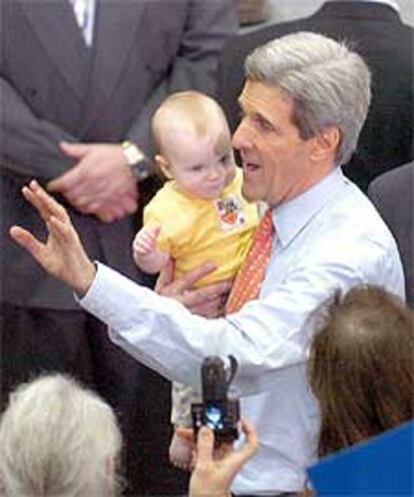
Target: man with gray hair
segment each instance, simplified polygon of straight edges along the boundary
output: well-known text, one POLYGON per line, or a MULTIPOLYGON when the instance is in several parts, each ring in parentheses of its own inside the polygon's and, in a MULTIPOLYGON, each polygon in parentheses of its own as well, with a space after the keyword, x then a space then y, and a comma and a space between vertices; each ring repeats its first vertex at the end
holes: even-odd
POLYGON ((351 158, 342 164, 344 173, 364 191, 372 179, 386 171, 414 160, 413 137, 413 119, 414 97, 413 72, 413 45, 414 27, 404 22, 398 4, 405 4, 399 0, 319 0, 308 3, 321 6, 308 17, 270 24, 257 29, 248 31, 230 39, 221 52, 219 78, 219 100, 225 111, 232 131, 236 128, 240 117, 236 99, 244 83, 244 62, 247 55, 255 48, 271 40, 296 32, 309 31, 323 34, 339 41, 346 40, 347 44, 361 55, 372 73, 372 102, 358 142, 358 146, 351 158))
MULTIPOLYGON (((295 494, 305 487, 305 468, 316 456, 319 421, 318 409, 311 395, 306 375, 306 363, 313 330, 306 322, 308 315, 335 290, 345 291, 362 283, 378 285, 399 296, 405 296, 401 264, 394 239, 375 209, 361 191, 344 177, 338 165, 353 152, 370 102, 370 74, 362 58, 344 45, 318 34, 302 32, 278 39, 256 49, 246 60, 246 81, 239 100, 243 118, 233 137, 233 145, 240 152, 243 168, 243 192, 247 199, 266 202, 270 208, 264 217, 270 220, 267 245, 271 248, 269 258, 248 256, 233 285, 224 317, 206 319, 191 312, 187 307, 203 313, 224 286, 191 290, 191 284, 202 269, 159 289, 163 296, 133 283, 102 264, 92 263, 85 253, 65 210, 34 181, 22 190, 25 198, 34 205, 49 228, 48 242, 42 243, 25 230, 15 226, 10 231, 12 237, 32 254, 45 269, 71 286, 79 296, 80 305, 110 325, 110 338, 134 357, 172 380, 199 386, 199 370, 203 357, 210 355, 234 356, 240 365, 233 385, 242 397, 242 414, 256 427, 260 444, 258 452, 238 475, 231 490, 236 494, 247 496, 295 494), (248 281, 240 294, 240 283, 251 268, 251 281, 262 271, 264 265, 264 280, 256 283, 256 295, 248 281), (249 301, 238 296, 249 288, 249 301), (237 300, 239 310, 230 304, 237 300)), ((251 253, 257 248, 253 241, 251 253)))

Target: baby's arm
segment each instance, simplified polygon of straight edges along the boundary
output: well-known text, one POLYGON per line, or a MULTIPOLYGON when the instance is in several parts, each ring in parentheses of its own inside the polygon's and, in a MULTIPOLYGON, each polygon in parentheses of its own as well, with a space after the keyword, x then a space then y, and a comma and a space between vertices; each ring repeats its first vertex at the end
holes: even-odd
POLYGON ((161 230, 161 226, 153 224, 149 226, 145 226, 137 233, 133 242, 133 257, 135 262, 141 270, 151 274, 159 272, 168 262, 170 258, 169 253, 159 250, 157 247, 157 239, 161 230))

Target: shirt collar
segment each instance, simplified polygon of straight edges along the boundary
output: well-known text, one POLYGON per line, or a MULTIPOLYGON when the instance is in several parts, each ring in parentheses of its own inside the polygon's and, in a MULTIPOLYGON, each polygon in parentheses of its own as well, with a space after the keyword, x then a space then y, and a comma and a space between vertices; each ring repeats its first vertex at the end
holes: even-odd
POLYGON ((287 246, 294 237, 300 232, 316 213, 329 202, 334 195, 337 195, 338 190, 343 187, 346 182, 345 178, 340 167, 337 167, 318 183, 300 195, 281 205, 273 209, 272 216, 277 238, 282 246, 287 246))

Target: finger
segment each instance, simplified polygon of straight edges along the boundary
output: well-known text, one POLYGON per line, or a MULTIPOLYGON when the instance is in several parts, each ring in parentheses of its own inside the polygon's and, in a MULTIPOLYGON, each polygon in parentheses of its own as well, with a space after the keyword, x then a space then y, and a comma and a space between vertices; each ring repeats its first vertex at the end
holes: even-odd
POLYGON ((164 286, 159 285, 158 293, 173 297, 180 297, 185 293, 187 293, 186 301, 189 306, 200 304, 204 301, 203 294, 195 290, 190 292, 189 290, 193 287, 194 283, 203 277, 216 269, 216 265, 212 263, 204 263, 202 265, 187 273, 181 278, 173 281, 173 275, 167 275, 172 277, 164 286), (193 296, 193 292, 195 292, 193 296))
POLYGON ((131 197, 125 197, 123 204, 124 210, 127 215, 129 215, 133 214, 137 211, 138 207, 138 203, 137 200, 131 197))
MULTIPOLYGON (((52 214, 46 221, 47 230, 49 235, 53 235, 53 237, 57 242, 79 241, 79 238, 68 216, 66 219, 60 219, 52 214)), ((39 255, 39 249, 43 252, 46 247, 46 245, 35 238, 29 231, 17 226, 13 226, 10 230, 10 235, 19 243, 33 253, 34 249, 39 255)))
MULTIPOLYGON (((86 213, 90 214, 94 214, 100 211, 103 211, 105 207, 105 204, 101 201, 96 201, 96 198, 94 201, 89 204, 88 205, 87 207, 83 208, 83 211, 86 213)), ((81 210, 80 207, 79 210, 81 210)))
POLYGON ((139 205, 140 197, 140 195, 138 189, 135 187, 132 192, 131 191, 128 195, 128 197, 132 199, 139 205))
POLYGON ((257 448, 258 446, 258 438, 255 430, 253 425, 248 421, 244 419, 241 420, 242 430, 245 434, 248 445, 253 446, 257 448))
POLYGON ((110 211, 113 216, 114 216, 114 220, 119 220, 125 217, 127 213, 126 212, 123 205, 115 204, 111 206, 110 211))
POLYGON ((205 299, 209 300, 220 299, 225 302, 231 289, 232 281, 228 280, 219 282, 213 283, 202 288, 204 289, 203 295, 205 299))
POLYGON ((181 292, 185 290, 191 289, 198 280, 214 271, 218 267, 213 263, 208 262, 203 264, 191 271, 187 273, 179 280, 177 280, 177 284, 181 292))
POLYGON ((106 211, 104 210, 111 211, 114 218, 120 219, 127 215, 130 215, 137 211, 138 205, 137 201, 130 197, 126 197, 118 202, 111 202, 111 206, 108 210, 108 200, 103 198, 98 200, 95 192, 86 192, 79 189, 74 189, 65 191, 65 196, 72 205, 82 212, 92 214, 96 214, 99 210, 106 211))
POLYGON ((80 143, 71 143, 62 141, 59 145, 62 152, 69 157, 76 159, 80 159, 86 155, 88 153, 89 149, 89 145, 80 143))
POLYGON ((186 306, 192 313, 197 314, 206 318, 211 319, 217 318, 223 316, 223 307, 220 299, 217 301, 206 302, 201 304, 195 305, 191 305, 188 301, 188 296, 184 294, 180 300, 182 304, 186 306))
POLYGON ((105 220, 111 222, 116 220, 121 219, 126 215, 122 205, 115 202, 111 203, 113 204, 107 205, 102 205, 98 210, 94 212, 94 214, 105 220))
POLYGON ((146 251, 144 242, 142 241, 144 240, 138 240, 134 242, 132 247, 133 251, 137 252, 138 253, 142 253, 146 251))
POLYGON ((134 249, 137 253, 142 254, 149 254, 149 253, 153 252, 153 245, 144 240, 142 240, 134 249))
MULTIPOLYGON (((107 200, 105 196, 106 194, 105 188, 107 188, 104 181, 97 178, 91 179, 87 177, 89 171, 85 167, 86 158, 83 161, 62 176, 52 181, 59 181, 58 186, 69 200, 74 203, 81 203, 97 201, 102 202, 107 200)), ((51 181, 48 186, 53 185, 51 181)))
POLYGON ((175 268, 174 267, 174 261, 170 260, 160 273, 159 277, 157 279, 155 287, 155 292, 162 294, 163 291, 166 286, 171 284, 173 280, 175 268))
POLYGON ((148 235, 150 235, 152 239, 156 240, 158 238, 161 231, 161 226, 159 223, 155 223, 148 226, 147 231, 146 231, 148 235))
POLYGON ((112 223, 115 219, 111 213, 107 212, 97 211, 99 212, 94 213, 97 218, 102 222, 108 224, 112 223))
POLYGON ((190 472, 193 472, 195 470, 197 458, 197 455, 195 450, 193 450, 191 455, 191 459, 188 468, 190 472))
POLYGON ((137 202, 138 202, 139 198, 139 192, 136 184, 131 184, 133 185, 129 185, 127 190, 124 192, 124 196, 125 196, 134 200, 137 202))
POLYGON ((64 191, 64 195, 67 200, 74 206, 79 209, 90 210, 93 205, 99 205, 100 208, 105 204, 101 200, 97 200, 95 193, 96 192, 86 191, 84 187, 80 188, 76 188, 72 189, 68 189, 64 191))
POLYGON ((33 189, 33 182, 31 182, 29 186, 24 186, 21 191, 24 198, 36 209, 43 220, 46 221, 50 217, 51 213, 50 209, 44 204, 33 189))
POLYGON ((153 245, 150 239, 144 234, 142 234, 142 236, 139 242, 141 248, 142 247, 146 247, 146 249, 147 249, 153 245))
POLYGON ((259 447, 259 443, 256 432, 252 424, 245 420, 242 420, 242 429, 245 434, 246 438, 245 444, 230 454, 230 456, 233 460, 239 462, 240 466, 253 456, 253 454, 257 451, 259 447))
POLYGON ((214 297, 208 297, 204 296, 204 293, 199 291, 200 289, 188 292, 184 292, 184 296, 187 304, 191 306, 191 301, 193 307, 217 308, 221 306, 222 300, 221 295, 214 297))
MULTIPOLYGON (((77 165, 68 171, 57 178, 48 182, 46 187, 49 192, 64 192, 73 189, 82 184, 82 169, 77 165)), ((70 194, 74 195, 73 190, 70 194)))
POLYGON ((73 244, 73 241, 80 245, 80 241, 78 235, 71 222, 66 222, 61 220, 54 216, 51 216, 47 223, 47 227, 50 234, 53 235, 55 240, 61 243, 67 244, 69 243, 73 244))
POLYGON ((154 241, 155 243, 154 237, 153 237, 151 232, 147 231, 149 230, 145 228, 144 229, 140 234, 140 239, 143 243, 150 244, 154 246, 155 245, 154 241))
POLYGON ((22 192, 25 199, 33 205, 38 211, 43 220, 47 221, 51 215, 54 215, 60 219, 64 220, 68 220, 68 215, 65 209, 52 197, 33 179, 28 186, 23 187, 22 192))
POLYGON ((222 459, 234 451, 233 444, 229 443, 220 443, 220 445, 215 444, 215 446, 213 452, 213 459, 216 460, 222 459))
POLYGON ((225 292, 223 292, 223 288, 227 288, 226 284, 220 283, 215 284, 193 290, 186 292, 184 292, 183 296, 185 301, 185 305, 193 307, 194 306, 203 305, 209 302, 214 302, 216 307, 220 307, 222 304, 222 297, 225 292))
MULTIPOLYGON (((28 187, 23 187, 23 192, 26 198, 38 209, 46 223, 49 233, 56 235, 60 238, 63 236, 67 239, 78 240, 77 234, 73 227, 69 216, 63 206, 61 205, 33 180, 28 187)), ((20 228, 18 229, 27 233, 23 236, 23 240, 27 239, 27 234, 29 234, 32 240, 30 241, 36 240, 30 233, 20 228)), ((22 235, 18 231, 16 236, 21 237, 22 235)), ((44 244, 41 244, 44 249, 44 244)))
POLYGON ((201 463, 210 462, 213 460, 214 442, 214 435, 212 430, 206 426, 202 426, 199 431, 198 434, 196 448, 197 446, 197 463, 201 463))
POLYGON ((9 233, 13 240, 26 250, 41 264, 43 260, 43 253, 46 246, 38 240, 28 231, 18 226, 12 226, 9 231, 9 233))
POLYGON ((139 250, 140 247, 142 243, 142 239, 140 235, 141 234, 137 234, 134 239, 132 245, 132 249, 135 250, 139 250))

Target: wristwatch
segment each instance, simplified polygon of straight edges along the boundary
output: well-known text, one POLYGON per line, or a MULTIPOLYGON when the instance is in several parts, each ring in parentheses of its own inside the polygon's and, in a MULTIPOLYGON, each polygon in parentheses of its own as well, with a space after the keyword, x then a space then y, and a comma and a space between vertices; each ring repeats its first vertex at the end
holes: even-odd
POLYGON ((151 162, 136 145, 129 141, 125 141, 121 144, 123 153, 130 168, 134 176, 140 181, 144 180, 150 175, 152 167, 152 163, 151 162))

